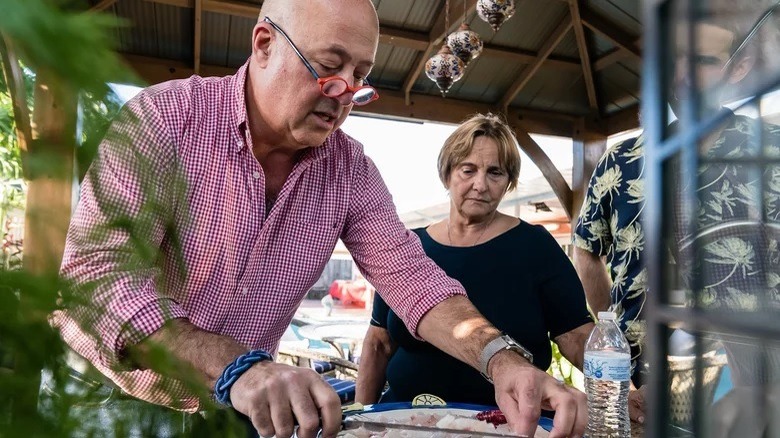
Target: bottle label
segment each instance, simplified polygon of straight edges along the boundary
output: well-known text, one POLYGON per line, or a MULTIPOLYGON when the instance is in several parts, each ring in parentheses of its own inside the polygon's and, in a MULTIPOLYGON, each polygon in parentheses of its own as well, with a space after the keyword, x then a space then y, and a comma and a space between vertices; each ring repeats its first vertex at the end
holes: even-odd
POLYGON ((590 378, 598 380, 617 381, 626 381, 630 380, 630 355, 621 353, 611 353, 585 352, 583 371, 586 378, 590 378))

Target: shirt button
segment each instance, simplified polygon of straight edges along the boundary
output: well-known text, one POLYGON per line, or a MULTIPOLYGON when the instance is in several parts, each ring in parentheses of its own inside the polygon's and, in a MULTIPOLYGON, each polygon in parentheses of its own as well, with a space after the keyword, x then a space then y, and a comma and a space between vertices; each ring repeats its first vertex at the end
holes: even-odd
POLYGON ((244 287, 241 292, 242 292, 242 294, 246 295, 248 292, 248 288, 244 287))
POLYGON ((252 175, 255 179, 259 179, 261 175, 260 174, 259 172, 255 171, 252 175))

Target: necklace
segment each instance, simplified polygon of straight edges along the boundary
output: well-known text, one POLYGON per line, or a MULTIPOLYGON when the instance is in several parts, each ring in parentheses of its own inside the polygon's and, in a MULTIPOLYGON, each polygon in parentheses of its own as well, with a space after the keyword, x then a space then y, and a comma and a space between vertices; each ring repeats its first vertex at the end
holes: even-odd
MULTIPOLYGON (((475 246, 478 244, 485 234, 487 229, 491 226, 497 215, 497 211, 496 213, 495 210, 493 215, 481 232, 477 238, 472 244, 467 246, 475 246)), ((450 221, 448 218, 447 223, 447 235, 450 246, 454 246, 452 241, 450 227, 450 221)))

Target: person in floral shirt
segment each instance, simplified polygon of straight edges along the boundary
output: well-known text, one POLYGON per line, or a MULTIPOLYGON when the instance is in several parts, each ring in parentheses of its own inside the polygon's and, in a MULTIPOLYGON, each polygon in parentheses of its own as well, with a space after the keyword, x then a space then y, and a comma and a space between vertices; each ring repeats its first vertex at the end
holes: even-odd
MULTIPOLYGON (((631 345, 634 362, 640 354, 644 331, 644 323, 639 317, 646 299, 647 281, 647 272, 641 262, 645 243, 641 215, 645 205, 643 185, 644 164, 643 151, 644 137, 640 136, 620 143, 610 148, 601 158, 595 170, 579 217, 574 236, 575 251, 574 255, 575 265, 585 288, 588 303, 594 313, 612 308, 618 313, 620 325, 631 345), (601 260, 602 256, 606 258, 609 278, 601 260)), ((642 386, 638 368, 634 367, 635 371, 632 377, 635 386, 642 386)))
MULTIPOLYGON (((691 209, 682 200, 682 193, 691 192, 690 187, 680 183, 674 210, 674 238, 680 245, 672 250, 678 270, 678 288, 687 291, 686 304, 714 312, 730 314, 748 312, 751 318, 766 318, 776 321, 780 305, 780 167, 775 161, 780 157, 780 127, 740 115, 734 115, 727 122, 714 143, 702 149, 695 184, 696 202, 691 209)), ((728 353, 734 385, 753 386, 777 380, 780 375, 780 346, 762 346, 753 339, 720 334, 719 338, 728 353), (766 366, 759 365, 761 350, 765 353, 766 366)))
MULTIPOLYGON (((632 379, 636 386, 641 385, 646 366, 640 359, 646 330, 642 315, 647 293, 647 272, 641 261, 646 244, 642 221, 644 203, 644 137, 640 136, 609 148, 596 166, 575 230, 574 242, 574 262, 584 286, 593 313, 611 308, 618 313, 621 327, 631 345, 634 368, 632 379)), ((700 144, 701 165, 697 177, 697 229, 704 230, 710 225, 733 221, 760 220, 761 201, 759 191, 763 191, 767 219, 777 218, 780 178, 777 169, 759 169, 751 166, 718 164, 710 160, 726 157, 757 157, 756 150, 769 156, 777 150, 777 128, 764 126, 747 117, 733 115, 700 144)), ((723 110, 721 103, 725 91, 733 88, 747 77, 755 65, 758 51, 739 47, 749 33, 750 22, 736 24, 734 17, 745 17, 751 14, 713 14, 695 26, 697 45, 694 50, 687 47, 687 32, 683 29, 678 34, 677 52, 682 60, 689 56, 694 63, 702 113, 705 119, 723 110)), ((710 238, 700 259, 717 269, 698 266, 705 275, 727 269, 719 280, 709 283, 704 295, 709 305, 733 307, 735 300, 749 306, 758 302, 755 296, 734 286, 737 275, 747 275, 750 268, 748 244, 731 235, 729 240, 710 238)), ((670 105, 676 111, 684 105, 681 97, 691 85, 685 63, 678 61, 669 95, 670 105)), ((692 239, 684 234, 685 210, 681 205, 675 217, 678 241, 690 248, 692 239)), ((769 283, 776 287, 779 279, 768 273, 769 283)), ((717 1, 712 1, 713 12, 718 10, 717 1)), ((728 12, 734 6, 720 5, 728 12)), ((752 7, 760 12, 760 4, 752 7)))

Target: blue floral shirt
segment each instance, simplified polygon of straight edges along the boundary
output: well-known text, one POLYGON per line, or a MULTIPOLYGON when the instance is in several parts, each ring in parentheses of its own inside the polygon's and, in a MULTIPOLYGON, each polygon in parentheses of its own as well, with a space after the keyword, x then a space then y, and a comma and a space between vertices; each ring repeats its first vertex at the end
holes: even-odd
POLYGON ((644 136, 622 142, 609 148, 599 161, 590 182, 589 188, 580 213, 574 236, 574 245, 598 256, 605 256, 612 281, 611 300, 619 317, 620 325, 635 351, 639 347, 644 336, 644 323, 638 318, 645 301, 647 286, 647 272, 640 261, 646 244, 640 216, 645 205, 643 173, 644 169, 643 145, 644 136))
MULTIPOLYGON (((680 272, 683 277, 694 273, 702 279, 703 289, 697 292, 700 306, 752 311, 762 304, 777 306, 780 301, 780 256, 778 252, 778 233, 769 232, 758 237, 754 231, 723 226, 752 220, 754 226, 762 221, 762 213, 758 207, 763 204, 765 221, 771 225, 780 223, 780 167, 711 162, 702 162, 697 173, 697 204, 686 211, 678 201, 675 216, 677 237, 682 246, 693 240, 681 230, 686 217, 696 217, 696 227, 701 235, 717 226, 726 229, 721 233, 714 233, 698 242, 702 250, 695 263, 684 250, 680 252, 680 272)), ((645 244, 641 215, 645 207, 644 184, 643 135, 611 147, 600 160, 591 179, 589 189, 578 219, 573 244, 598 256, 605 256, 612 281, 611 301, 636 358, 641 353, 646 327, 641 314, 646 299, 647 285, 647 271, 641 261, 645 244)), ((735 115, 703 155, 704 160, 759 157, 780 158, 780 128, 774 125, 759 125, 754 119, 735 115)))

